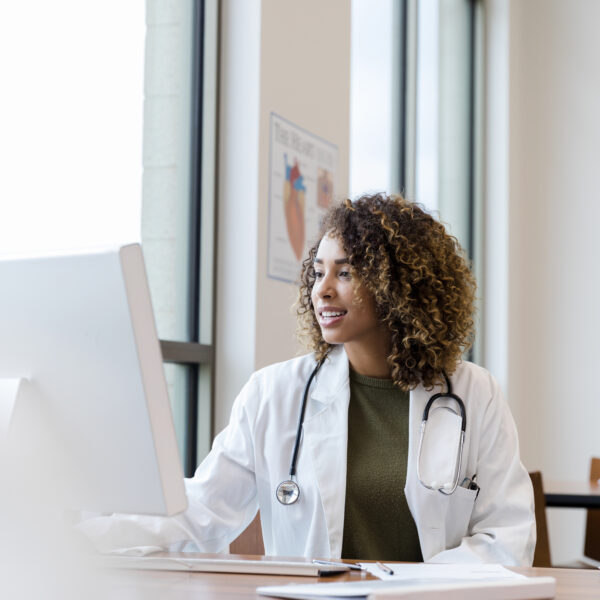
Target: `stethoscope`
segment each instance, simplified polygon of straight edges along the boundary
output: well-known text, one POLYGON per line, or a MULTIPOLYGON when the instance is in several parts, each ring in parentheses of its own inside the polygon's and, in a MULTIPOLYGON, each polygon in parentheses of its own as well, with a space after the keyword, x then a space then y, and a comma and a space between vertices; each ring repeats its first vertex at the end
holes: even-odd
MULTIPOLYGON (((420 430, 420 437, 417 458, 417 476, 421 484, 428 489, 441 492, 442 494, 449 495, 453 493, 456 489, 460 475, 466 426, 466 412, 463 400, 457 395, 453 393, 451 382, 444 371, 443 376, 446 382, 447 392, 437 393, 431 396, 424 409, 420 430), (427 423, 432 405, 437 401, 443 399, 452 399, 457 403, 460 411, 461 425, 454 466, 454 474, 452 479, 448 482, 439 482, 433 481, 427 484, 423 479, 421 471, 421 453, 425 436, 427 423)), ((458 414, 446 406, 442 408, 454 414, 458 414)))
POLYGON ((301 435, 308 395, 311 383, 327 357, 327 353, 317 364, 309 377, 305 387, 303 397, 299 418, 295 442, 292 457, 288 479, 281 482, 276 489, 276 497, 281 504, 288 505, 294 504, 298 500, 300 493, 299 487, 295 480, 296 476, 296 467, 301 435))
MULTIPOLYGON (((422 485, 429 489, 436 490, 446 495, 453 494, 458 484, 466 426, 466 413, 463 401, 460 397, 452 392, 452 388, 449 378, 443 373, 447 386, 447 392, 434 394, 429 400, 424 410, 420 432, 420 437, 417 461, 417 475, 422 485), (435 481, 428 485, 422 480, 419 467, 424 436, 431 407, 437 400, 444 398, 449 398, 456 401, 460 410, 460 416, 462 420, 460 437, 455 464, 455 474, 453 482, 449 485, 448 483, 437 485, 435 481)), ((300 494, 300 490, 296 480, 296 468, 302 430, 309 389, 313 380, 327 357, 327 354, 319 361, 309 377, 304 390, 288 479, 281 482, 276 489, 276 496, 279 502, 284 505, 291 505, 298 501, 300 494)))

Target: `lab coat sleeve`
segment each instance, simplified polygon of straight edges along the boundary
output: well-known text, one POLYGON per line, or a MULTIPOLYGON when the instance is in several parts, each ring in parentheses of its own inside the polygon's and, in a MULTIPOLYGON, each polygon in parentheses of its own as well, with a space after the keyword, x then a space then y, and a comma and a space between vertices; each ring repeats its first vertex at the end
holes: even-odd
POLYGON ((491 562, 516 566, 531 566, 536 538, 532 483, 526 470, 520 462, 517 430, 508 406, 503 398, 496 380, 490 374, 491 397, 483 414, 479 432, 476 466, 477 481, 481 489, 473 506, 468 533, 457 547, 443 551, 430 558, 430 562, 491 562))
POLYGON ((220 552, 227 551, 229 543, 235 539, 253 519, 258 509, 254 464, 254 443, 252 427, 260 400, 260 386, 254 375, 235 399, 229 424, 215 439, 210 453, 197 469, 192 478, 184 480, 189 504, 185 512, 173 517, 165 517, 130 515, 113 515, 89 519, 79 524, 79 529, 100 552, 122 552, 144 554, 150 551, 184 548, 204 552, 220 552))

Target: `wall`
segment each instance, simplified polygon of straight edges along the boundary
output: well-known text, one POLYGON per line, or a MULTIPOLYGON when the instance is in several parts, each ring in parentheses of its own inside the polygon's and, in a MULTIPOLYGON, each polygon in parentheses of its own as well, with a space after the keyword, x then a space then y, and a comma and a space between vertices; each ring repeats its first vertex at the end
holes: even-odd
POLYGON ((270 112, 275 112, 299 126, 337 145, 340 152, 339 185, 344 187, 335 191, 345 196, 348 192, 349 135, 350 119, 349 105, 350 89, 350 2, 343 0, 324 2, 316 0, 302 2, 302 10, 298 10, 298 3, 291 0, 263 0, 261 31, 261 61, 259 170, 257 301, 256 320, 257 333, 255 351, 255 364, 257 368, 285 359, 301 351, 294 337, 295 319, 289 309, 297 296, 297 286, 285 284, 267 277, 267 253, 269 181, 269 130, 270 112))
MULTIPOLYGON (((492 59, 505 66, 505 102, 487 95, 500 112, 488 114, 488 122, 499 119, 507 124, 507 132, 489 140, 488 148, 498 141, 505 150, 496 152, 500 165, 491 164, 490 177, 500 180, 498 170, 505 169, 505 194, 495 191, 495 201, 505 202, 504 209, 487 205, 498 214, 500 233, 493 231, 497 223, 488 219, 488 231, 508 249, 505 258, 508 268, 493 275, 505 280, 507 287, 495 286, 506 297, 506 341, 488 336, 488 346, 505 343, 506 355, 499 353, 487 364, 494 371, 494 361, 506 362, 505 385, 519 428, 524 463, 529 470, 541 469, 546 479, 587 479, 590 455, 600 455, 600 406, 593 380, 600 354, 599 330, 600 281, 594 264, 597 255, 596 224, 600 218, 598 165, 600 157, 600 81, 597 67, 600 45, 596 24, 600 21, 600 4, 592 0, 540 0, 488 2, 491 31, 505 31, 504 42, 492 49, 492 59)), ((556 509, 549 511, 553 561, 557 563, 582 555, 584 511, 556 509)), ((499 254, 499 248, 487 244, 490 255, 499 254)))
MULTIPOLYGON (((298 3, 291 0, 223 0, 222 19, 219 181, 219 262, 217 270, 217 290, 219 301, 217 309, 216 356, 217 363, 215 428, 218 432, 228 421, 231 403, 253 370, 265 365, 292 357, 301 351, 294 337, 295 319, 290 308, 296 297, 296 286, 267 278, 268 184, 269 152, 269 114, 274 112, 338 146, 340 155, 338 181, 345 187, 348 181, 350 60, 350 3, 345 0, 306 0, 298 10, 298 3)), ((346 195, 348 189, 339 189, 339 194, 346 195)))

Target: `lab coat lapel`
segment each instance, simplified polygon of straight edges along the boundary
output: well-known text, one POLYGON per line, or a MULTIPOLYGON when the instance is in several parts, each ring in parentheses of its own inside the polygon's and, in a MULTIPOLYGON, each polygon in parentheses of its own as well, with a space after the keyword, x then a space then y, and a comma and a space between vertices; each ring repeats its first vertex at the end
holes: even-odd
POLYGON ((332 350, 316 379, 304 424, 305 443, 309 447, 327 525, 331 557, 340 557, 342 544, 345 502, 348 406, 349 402, 348 361, 342 345, 332 350))

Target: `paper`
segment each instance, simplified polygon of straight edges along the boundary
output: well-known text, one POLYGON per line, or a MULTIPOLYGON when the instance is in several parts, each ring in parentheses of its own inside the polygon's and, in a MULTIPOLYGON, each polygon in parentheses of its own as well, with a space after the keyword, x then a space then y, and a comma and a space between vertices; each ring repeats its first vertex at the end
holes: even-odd
POLYGON ((147 556, 154 553, 164 550, 164 548, 157 546, 140 546, 134 547, 116 549, 108 553, 117 556, 129 556, 138 557, 147 556))
POLYGON ((555 597, 556 580, 550 577, 525 577, 516 579, 506 578, 492 581, 483 579, 469 581, 455 579, 449 582, 441 579, 432 581, 422 580, 409 580, 383 581, 379 580, 333 583, 295 584, 259 587, 257 591, 258 595, 299 600, 347 600, 360 599, 370 600, 404 598, 423 600, 480 600, 484 598, 488 600, 539 600, 555 597))
POLYGON ((373 575, 383 580, 406 580, 421 579, 430 581, 443 580, 449 581, 468 580, 525 579, 525 576, 514 572, 498 564, 443 564, 421 563, 412 564, 406 563, 383 563, 395 573, 391 575, 386 573, 374 563, 361 563, 361 566, 373 575))
POLYGON ((200 558, 178 554, 171 555, 149 556, 105 555, 99 556, 98 560, 101 565, 108 568, 142 569, 159 570, 173 570, 199 572, 245 573, 263 574, 309 576, 316 577, 320 575, 344 572, 349 570, 349 567, 334 565, 317 565, 309 561, 293 560, 274 560, 269 558, 254 560, 247 559, 217 558, 200 558))

